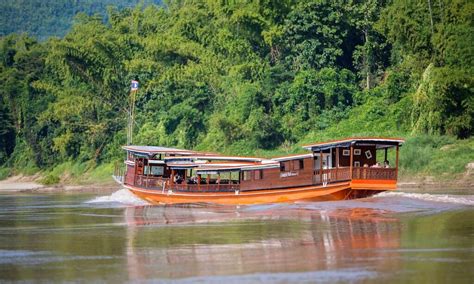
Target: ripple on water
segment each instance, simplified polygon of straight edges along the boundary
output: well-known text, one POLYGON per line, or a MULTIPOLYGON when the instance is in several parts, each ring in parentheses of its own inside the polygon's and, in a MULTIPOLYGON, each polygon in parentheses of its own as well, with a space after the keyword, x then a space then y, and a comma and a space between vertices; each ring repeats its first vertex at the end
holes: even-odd
POLYGON ((363 268, 353 268, 349 269, 325 270, 305 272, 285 273, 261 273, 241 275, 193 277, 173 280, 166 279, 156 279, 150 280, 150 282, 171 283, 225 283, 229 284, 236 283, 240 284, 245 283, 313 283, 316 281, 319 283, 351 282, 352 283, 376 278, 379 273, 363 268))
POLYGON ((69 255, 57 255, 51 252, 47 251, 41 251, 19 250, 6 250, 0 249, 0 265, 5 265, 9 264, 18 265, 39 265, 47 263, 60 263, 65 261, 82 260, 112 259, 116 257, 112 256, 91 256, 69 255))
POLYGON ((138 206, 149 205, 149 203, 142 199, 136 196, 127 189, 123 188, 109 195, 96 197, 92 199, 85 202, 87 204, 109 204, 131 206, 138 206))
POLYGON ((418 193, 394 192, 383 192, 376 196, 379 197, 402 197, 421 200, 425 201, 436 202, 449 203, 467 205, 474 205, 474 195, 461 195, 463 196, 458 195, 440 194, 418 193))

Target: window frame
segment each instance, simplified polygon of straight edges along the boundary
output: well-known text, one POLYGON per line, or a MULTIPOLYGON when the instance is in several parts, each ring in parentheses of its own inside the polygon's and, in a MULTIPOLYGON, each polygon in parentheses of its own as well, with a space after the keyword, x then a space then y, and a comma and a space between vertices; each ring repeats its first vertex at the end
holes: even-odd
POLYGON ((247 181, 252 180, 252 171, 244 170, 246 171, 242 171, 242 179, 243 181, 247 181))

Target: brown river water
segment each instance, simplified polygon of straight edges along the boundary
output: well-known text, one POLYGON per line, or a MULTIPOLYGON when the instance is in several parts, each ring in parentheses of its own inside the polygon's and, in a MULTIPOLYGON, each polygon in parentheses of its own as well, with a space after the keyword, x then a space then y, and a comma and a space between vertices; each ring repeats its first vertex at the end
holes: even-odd
POLYGON ((331 202, 310 202, 245 206, 221 206, 205 204, 194 204, 175 206, 150 206, 123 189, 111 194, 57 193, 43 194, 0 193, 0 282, 89 282, 242 283, 474 283, 474 190, 449 190, 449 194, 401 192, 385 193, 366 199, 331 202))

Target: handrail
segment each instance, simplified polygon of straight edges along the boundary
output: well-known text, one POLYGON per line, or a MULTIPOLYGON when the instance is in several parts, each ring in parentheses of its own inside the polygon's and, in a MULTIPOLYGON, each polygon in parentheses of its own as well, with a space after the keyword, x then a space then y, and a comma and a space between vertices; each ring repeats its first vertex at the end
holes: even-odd
MULTIPOLYGON (((379 168, 357 167, 352 167, 352 179, 377 180, 397 180, 397 168, 379 168)), ((318 169, 314 171, 313 184, 323 184, 337 182, 347 181, 351 180, 350 167, 337 167, 339 168, 321 169, 323 170, 318 169)))
POLYGON ((357 168, 353 168, 353 179, 374 180, 396 180, 397 178, 397 169, 395 168, 373 168, 363 167, 359 167, 357 168))
POLYGON ((165 187, 168 189, 170 189, 174 191, 197 192, 234 192, 240 190, 240 184, 175 184, 165 187))
POLYGON ((137 175, 135 181, 135 185, 143 187, 148 189, 169 190, 176 191, 199 192, 232 192, 240 190, 240 184, 227 184, 229 183, 223 184, 215 183, 209 184, 205 183, 199 184, 190 184, 184 183, 176 184, 178 183, 171 184, 169 178, 157 177, 153 176, 141 175, 137 175))
POLYGON ((137 175, 135 179, 135 185, 140 186, 147 188, 163 188, 163 184, 168 184, 169 182, 169 178, 158 177, 143 175, 137 175))

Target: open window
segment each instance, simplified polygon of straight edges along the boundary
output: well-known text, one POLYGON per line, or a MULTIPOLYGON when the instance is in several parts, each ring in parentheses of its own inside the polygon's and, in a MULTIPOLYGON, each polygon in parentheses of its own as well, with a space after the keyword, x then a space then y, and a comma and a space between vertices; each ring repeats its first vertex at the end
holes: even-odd
POLYGON ((245 181, 251 180, 251 171, 243 171, 242 174, 242 180, 245 181))
POLYGON ((289 162, 280 162, 280 171, 283 172, 291 170, 289 168, 289 162))

